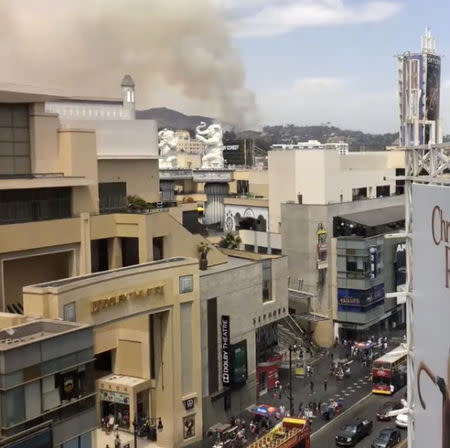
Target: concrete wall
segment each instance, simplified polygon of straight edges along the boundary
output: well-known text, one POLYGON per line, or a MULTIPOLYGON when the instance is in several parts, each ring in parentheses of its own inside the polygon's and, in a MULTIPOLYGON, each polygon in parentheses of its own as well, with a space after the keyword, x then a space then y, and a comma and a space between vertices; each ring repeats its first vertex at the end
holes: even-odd
POLYGON ((30 139, 31 161, 31 173, 55 173, 60 172, 58 164, 58 146, 57 141, 58 115, 45 112, 44 103, 34 103, 30 105, 30 139))
POLYGON ((70 130, 61 130, 57 132, 58 140, 58 159, 61 172, 66 176, 78 176, 87 178, 92 184, 88 187, 76 187, 72 189, 72 209, 74 216, 84 212, 93 213, 99 213, 98 180, 97 162, 96 145, 96 136, 93 130, 68 129, 70 130))
POLYGON ((249 173, 249 190, 252 195, 257 196, 261 196, 268 199, 269 193, 269 181, 268 170, 250 170, 249 173))
POLYGON ((154 159, 130 160, 106 160, 102 159, 98 161, 98 174, 99 182, 126 182, 127 186, 127 195, 137 195, 149 202, 155 202, 159 201, 159 173, 158 160, 154 159))
POLYGON ((280 233, 281 225, 281 202, 293 201, 297 202, 297 194, 295 180, 295 175, 296 171, 295 164, 295 155, 294 151, 288 151, 284 152, 276 151, 269 151, 269 168, 268 172, 269 188, 269 231, 275 233, 280 233), (281 174, 283 178, 281 180, 281 174))

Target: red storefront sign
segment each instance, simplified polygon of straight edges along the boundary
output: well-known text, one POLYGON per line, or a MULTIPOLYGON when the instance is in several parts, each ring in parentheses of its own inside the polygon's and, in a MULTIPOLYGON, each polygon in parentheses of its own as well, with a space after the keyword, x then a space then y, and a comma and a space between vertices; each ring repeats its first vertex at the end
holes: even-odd
POLYGON ((275 384, 278 378, 278 373, 279 367, 282 361, 282 355, 278 354, 271 357, 266 362, 258 363, 256 371, 256 380, 257 394, 258 396, 261 390, 260 384, 261 380, 261 375, 265 375, 265 389, 268 390, 275 388, 275 384))

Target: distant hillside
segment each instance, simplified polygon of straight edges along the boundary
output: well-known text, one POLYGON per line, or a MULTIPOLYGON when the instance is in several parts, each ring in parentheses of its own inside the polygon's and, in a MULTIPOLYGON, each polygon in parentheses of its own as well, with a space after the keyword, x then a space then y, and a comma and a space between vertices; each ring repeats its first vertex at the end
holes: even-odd
POLYGON ((158 128, 166 128, 194 130, 202 121, 208 124, 208 125, 212 123, 213 119, 208 117, 198 116, 189 116, 174 110, 163 107, 158 108, 152 108, 140 111, 136 111, 136 119, 150 119, 158 121, 158 128))
MULTIPOLYGON (((265 126, 262 132, 248 130, 234 133, 228 125, 224 125, 225 137, 229 139, 240 138, 254 139, 257 146, 262 149, 269 150, 271 145, 277 143, 294 143, 312 140, 317 140, 322 143, 329 142, 344 141, 349 143, 350 149, 354 151, 367 150, 380 150, 395 143, 398 137, 398 133, 373 134, 349 130, 344 130, 328 124, 313 126, 298 126, 291 124, 283 126, 265 126)), ((153 108, 136 112, 136 118, 141 119, 152 119, 158 121, 158 128, 186 129, 192 131, 203 121, 209 125, 215 120, 209 117, 193 115, 189 116, 168 108, 162 107, 160 108, 153 108)))

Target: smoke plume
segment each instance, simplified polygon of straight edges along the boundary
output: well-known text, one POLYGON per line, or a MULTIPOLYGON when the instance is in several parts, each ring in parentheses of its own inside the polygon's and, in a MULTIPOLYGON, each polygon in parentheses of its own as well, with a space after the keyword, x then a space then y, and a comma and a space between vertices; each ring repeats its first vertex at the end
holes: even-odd
POLYGON ((211 0, 0 0, 0 54, 1 60, 0 81, 21 84, 29 84, 46 88, 60 88, 70 95, 103 97, 120 96, 120 81, 125 73, 130 73, 136 81, 137 108, 165 105, 178 108, 184 112, 209 114, 230 123, 246 126, 254 125, 257 118, 254 95, 245 86, 245 73, 238 53, 232 46, 224 18, 211 0))

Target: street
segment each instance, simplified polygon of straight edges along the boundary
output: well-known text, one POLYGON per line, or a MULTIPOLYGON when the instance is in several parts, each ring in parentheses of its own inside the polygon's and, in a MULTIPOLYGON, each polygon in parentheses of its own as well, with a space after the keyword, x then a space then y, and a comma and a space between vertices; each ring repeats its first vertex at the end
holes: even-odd
MULTIPOLYGON (((378 395, 371 395, 352 408, 347 412, 336 418, 325 427, 317 432, 313 433, 311 440, 311 444, 312 448, 335 448, 335 436, 341 426, 357 417, 365 417, 373 420, 373 430, 371 434, 357 444, 357 448, 370 448, 372 442, 378 434, 381 429, 391 427, 395 427, 395 421, 385 422, 381 422, 376 419, 376 411, 384 402, 394 400, 399 400, 404 394, 407 388, 403 388, 396 393, 393 397, 386 397, 378 395)), ((407 434, 406 430, 400 429, 402 436, 402 440, 406 438, 407 434)))

